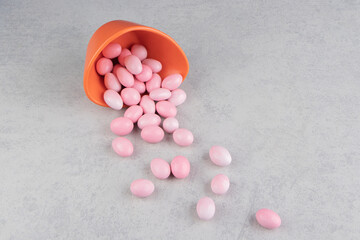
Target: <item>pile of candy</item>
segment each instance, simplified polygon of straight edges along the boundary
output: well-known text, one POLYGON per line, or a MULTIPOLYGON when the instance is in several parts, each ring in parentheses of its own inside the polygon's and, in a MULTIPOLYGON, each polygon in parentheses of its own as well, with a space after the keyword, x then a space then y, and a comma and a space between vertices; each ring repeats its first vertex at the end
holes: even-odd
MULTIPOLYGON (((112 121, 110 127, 111 131, 120 137, 115 138, 112 143, 113 150, 122 157, 132 156, 134 149, 133 145, 127 138, 122 137, 131 133, 136 123, 141 132, 141 138, 145 141, 151 143, 157 143, 162 141, 166 132, 172 134, 174 142, 180 146, 187 146, 192 145, 194 138, 190 130, 179 128, 179 122, 175 117, 177 113, 177 106, 183 103, 186 99, 186 93, 180 88, 183 78, 179 73, 168 75, 162 80, 158 73, 162 70, 162 63, 155 59, 147 58, 147 50, 143 45, 135 44, 129 49, 124 49, 117 43, 110 43, 102 52, 103 57, 96 62, 96 70, 99 75, 104 76, 104 84, 107 89, 104 93, 104 100, 108 106, 116 110, 121 110, 124 104, 128 106, 123 117, 118 117, 112 121), (162 128, 160 126, 163 117, 162 128)), ((166 179, 172 174, 175 178, 184 179, 190 174, 190 163, 185 156, 175 156, 170 164, 161 158, 156 158, 151 161, 150 167, 154 176, 159 179, 166 179)), ((256 214, 256 218, 260 225, 270 229, 279 227, 281 223, 280 217, 274 212, 268 209, 261 209, 256 214)), ((155 189, 153 182, 146 179, 137 179, 131 183, 130 189, 133 195, 140 197, 146 197, 151 195, 155 189)), ((199 218, 205 220, 211 220, 215 213, 215 203, 210 197, 204 197, 198 201, 196 209, 199 218)), ((209 152, 210 159, 215 164, 223 167, 229 165, 232 159, 228 150, 220 146, 212 146, 209 152)), ((230 186, 230 180, 225 174, 218 174, 211 180, 211 188, 214 194, 225 194, 230 186)))

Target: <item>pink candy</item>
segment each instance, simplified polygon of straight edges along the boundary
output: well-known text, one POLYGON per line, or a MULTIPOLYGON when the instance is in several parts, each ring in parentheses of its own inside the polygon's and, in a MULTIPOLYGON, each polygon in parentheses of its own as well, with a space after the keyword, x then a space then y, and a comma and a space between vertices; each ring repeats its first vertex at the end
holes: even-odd
POLYGON ((124 61, 127 56, 131 55, 131 54, 130 50, 129 50, 125 48, 124 50, 123 48, 118 58, 118 62, 123 66, 125 66, 125 61, 124 61))
POLYGON ((185 178, 189 175, 190 169, 190 164, 188 160, 183 156, 176 156, 171 162, 171 169, 172 173, 176 178, 180 178, 181 179, 185 178))
POLYGON ((132 87, 134 84, 134 78, 132 74, 128 72, 125 68, 121 67, 117 68, 117 69, 115 73, 117 77, 121 84, 125 87, 132 87))
POLYGON ((159 88, 160 88, 161 84, 161 78, 158 74, 154 73, 152 76, 152 78, 148 81, 146 83, 146 89, 149 93, 153 90, 159 88))
POLYGON ((136 80, 135 79, 134 84, 132 87, 135 89, 141 94, 145 93, 146 89, 145 84, 142 82, 138 80, 136 80))
POLYGON ((232 160, 231 156, 228 150, 225 148, 221 146, 214 146, 210 148, 209 154, 210 158, 213 163, 219 166, 226 166, 230 164, 232 160))
POLYGON ((141 107, 137 105, 132 105, 134 106, 130 106, 126 111, 125 110, 124 117, 128 118, 134 123, 136 123, 141 116, 143 115, 143 111, 142 107, 141 107))
POLYGON ((167 100, 172 103, 176 106, 180 105, 185 102, 187 96, 185 92, 181 89, 176 89, 171 92, 171 97, 167 100))
POLYGON ((111 59, 118 57, 120 55, 122 48, 120 44, 116 43, 110 43, 103 49, 102 53, 104 57, 111 59))
POLYGON ((155 103, 148 95, 143 95, 145 96, 142 96, 140 103, 140 105, 143 109, 145 114, 146 113, 155 113, 155 103))
POLYGON ((179 123, 177 119, 173 117, 169 117, 169 118, 164 119, 163 124, 163 129, 168 133, 172 133, 177 129, 179 128, 179 123))
POLYGON ((212 191, 216 194, 220 194, 220 195, 224 194, 228 191, 230 184, 229 178, 226 175, 222 174, 218 174, 212 179, 211 183, 211 187, 212 191))
POLYGON ((96 65, 96 69, 98 74, 101 75, 105 75, 106 73, 110 73, 113 67, 113 64, 111 60, 106 58, 101 58, 97 61, 96 65))
POLYGON ((133 146, 131 142, 127 139, 123 137, 117 137, 119 138, 115 138, 112 142, 112 147, 115 152, 119 155, 123 157, 127 157, 132 155, 133 151, 133 146))
POLYGON ((131 183, 130 189, 133 195, 137 196, 142 198, 150 196, 154 191, 155 187, 153 183, 149 180, 145 179, 137 179, 131 183))
POLYGON ((138 44, 134 44, 131 48, 131 53, 136 56, 142 61, 142 60, 146 59, 147 55, 147 51, 145 47, 142 45, 138 44))
POLYGON ((177 113, 177 109, 176 109, 175 105, 167 101, 158 101, 160 102, 156 103, 156 110, 160 116, 165 117, 163 118, 175 117, 177 113))
POLYGON ((156 158, 151 161, 151 170, 154 176, 158 178, 159 179, 165 179, 169 177, 171 172, 170 166, 169 163, 164 160, 159 158, 156 158))
POLYGON ((133 129, 134 125, 132 121, 129 119, 125 117, 120 117, 115 119, 111 122, 111 123, 110 127, 112 132, 116 134, 121 136, 129 134, 133 129))
POLYGON ((137 124, 140 129, 142 129, 147 126, 152 125, 160 125, 161 121, 161 118, 157 115, 152 113, 148 113, 146 114, 145 114, 139 118, 137 124))
POLYGON ((126 68, 130 73, 134 74, 138 74, 142 72, 142 65, 140 59, 134 55, 129 55, 124 58, 124 63, 126 68))
POLYGON ((148 59, 143 60, 143 62, 142 63, 150 67, 152 71, 152 72, 157 73, 161 71, 162 67, 162 66, 161 62, 157 61, 158 60, 148 58, 148 59))
POLYGON ((163 88, 157 88, 159 89, 155 89, 151 91, 149 95, 151 99, 152 99, 156 101, 166 100, 167 99, 171 96, 171 92, 167 89, 163 88))
POLYGON ((214 201, 210 198, 208 197, 204 197, 199 200, 196 207, 197 213, 200 219, 205 220, 209 220, 213 218, 215 214, 215 205, 214 201))
POLYGON ((104 100, 106 104, 110 107, 115 110, 120 110, 123 106, 123 101, 121 97, 116 91, 109 89, 104 92, 104 100))
POLYGON ((119 92, 121 89, 121 85, 119 81, 116 76, 112 73, 106 73, 104 77, 104 82, 105 86, 107 89, 111 89, 117 92, 119 92))
POLYGON ((279 215, 273 211, 269 209, 265 209, 265 208, 257 211, 256 215, 256 219, 259 224, 265 228, 270 229, 272 229, 280 227, 281 223, 281 219, 279 215))
POLYGON ((136 79, 137 79, 142 82, 146 82, 150 80, 152 77, 152 73, 153 75, 151 68, 149 66, 142 64, 142 71, 138 74, 136 74, 136 79))
POLYGON ((181 146, 188 146, 192 144, 194 139, 193 135, 189 130, 182 128, 178 128, 180 129, 176 129, 173 133, 173 138, 175 143, 181 146))
POLYGON ((162 88, 165 88, 171 90, 177 89, 181 84, 183 79, 181 75, 179 74, 174 74, 167 76, 162 82, 162 88))
POLYGON ((138 91, 136 89, 132 88, 124 88, 121 92, 121 96, 123 100, 124 104, 128 105, 129 106, 135 105, 139 103, 140 101, 140 95, 138 91))
POLYGON ((161 141, 164 137, 164 133, 163 129, 156 125, 149 125, 142 128, 141 135, 142 139, 149 143, 157 143, 161 141))

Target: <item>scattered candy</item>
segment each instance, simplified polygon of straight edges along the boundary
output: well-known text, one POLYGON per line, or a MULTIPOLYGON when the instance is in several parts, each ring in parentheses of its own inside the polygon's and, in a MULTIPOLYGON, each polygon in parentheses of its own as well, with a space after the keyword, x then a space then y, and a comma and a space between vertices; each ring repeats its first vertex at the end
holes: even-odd
POLYGON ((231 156, 228 150, 225 148, 221 146, 214 146, 210 149, 209 153, 211 161, 215 164, 219 166, 226 166, 230 164, 232 160, 231 156))
POLYGON ((141 98, 140 95, 140 93, 134 88, 124 88, 121 92, 121 96, 123 100, 124 104, 128 105, 129 106, 135 105, 139 103, 141 98))
POLYGON ((142 82, 138 80, 134 80, 134 85, 132 87, 134 88, 141 94, 145 93, 146 89, 145 84, 142 82))
POLYGON ((107 58, 101 58, 97 61, 96 66, 96 70, 99 75, 105 75, 106 73, 110 73, 113 67, 113 64, 111 60, 107 58))
POLYGON ((147 51, 145 47, 142 45, 138 44, 134 44, 131 48, 131 53, 136 56, 142 61, 142 60, 146 59, 147 55, 147 51))
POLYGON ((155 102, 147 95, 143 95, 140 102, 140 106, 143 108, 145 114, 148 113, 155 113, 155 102))
POLYGON ((123 101, 121 97, 116 91, 109 89, 104 92, 104 100, 106 104, 110 107, 115 110, 120 110, 123 106, 123 101))
POLYGON ((175 117, 177 113, 177 110, 174 104, 170 102, 166 101, 160 101, 156 103, 156 110, 160 116, 164 117, 165 118, 171 117, 175 117))
POLYGON ((211 198, 207 197, 203 197, 198 201, 196 209, 197 211, 197 213, 200 219, 205 220, 209 220, 213 218, 215 214, 215 204, 213 200, 211 198))
POLYGON ((185 102, 187 96, 185 92, 181 89, 176 89, 171 92, 171 97, 167 100, 172 103, 176 106, 180 105, 185 102))
POLYGON ((155 89, 151 91, 149 95, 151 99, 153 99, 155 101, 159 101, 168 99, 171 95, 171 94, 170 90, 163 88, 157 88, 159 89, 155 89))
POLYGON ((116 137, 112 142, 112 147, 115 152, 119 155, 123 157, 127 157, 132 155, 133 151, 133 146, 131 142, 127 139, 123 137, 116 137))
POLYGON ((142 82, 146 82, 150 80, 152 77, 152 73, 153 75, 151 68, 148 66, 144 64, 142 64, 142 71, 140 73, 135 75, 138 80, 142 82))
POLYGON ((226 175, 222 174, 218 174, 212 179, 211 183, 211 187, 212 191, 216 194, 220 194, 220 195, 224 194, 228 191, 230 184, 229 178, 226 175))
POLYGON ((181 146, 188 146, 192 144, 194 139, 193 135, 189 130, 182 128, 178 128, 180 129, 176 129, 173 133, 173 138, 175 143, 181 146))
POLYGON ((162 82, 162 88, 165 88, 171 90, 177 89, 181 84, 183 79, 181 75, 177 73, 167 76, 162 82))
POLYGON ((104 57, 111 59, 118 57, 120 55, 122 48, 120 44, 116 43, 110 43, 103 49, 102 53, 104 57))
POLYGON ((161 141, 164 137, 164 132, 162 128, 156 125, 150 125, 143 127, 143 128, 141 132, 141 138, 145 141, 149 143, 157 143, 161 141))
POLYGON ((149 93, 153 90, 161 87, 161 78, 158 74, 154 73, 152 76, 152 78, 148 81, 146 83, 146 89, 148 93, 149 91, 149 93))
POLYGON ((161 121, 161 119, 157 114, 151 113, 146 113, 138 119, 137 126, 141 129, 142 129, 146 126, 153 125, 160 125, 161 121))
POLYGON ((114 119, 111 123, 110 127, 112 132, 116 134, 116 135, 123 136, 128 134, 132 131, 134 126, 133 122, 129 119, 125 117, 121 117, 114 119))
POLYGON ((153 183, 149 180, 145 179, 137 179, 131 183, 130 189, 133 195, 134 195, 141 198, 150 196, 154 191, 155 187, 153 183))
POLYGON ((280 227, 281 223, 281 219, 279 215, 273 211, 269 209, 265 209, 265 208, 257 211, 256 215, 256 219, 259 224, 263 227, 269 229, 274 229, 280 227))
POLYGON ((142 107, 141 107, 137 105, 132 105, 134 106, 131 106, 125 111, 124 116, 125 117, 129 119, 134 123, 136 123, 141 116, 143 115, 143 111, 142 107))
POLYGON ((163 127, 164 131, 168 133, 172 133, 177 129, 179 128, 179 123, 177 119, 173 117, 168 117, 170 118, 166 118, 163 122, 163 127))
POLYGON ((162 67, 162 66, 161 62, 157 61, 158 60, 148 58, 148 59, 143 60, 142 63, 150 67, 152 71, 152 72, 157 73, 161 71, 162 67))
POLYGON ((181 179, 185 178, 189 175, 190 169, 190 164, 188 160, 183 156, 176 156, 171 162, 171 170, 173 175, 177 178, 181 179))
POLYGON ((107 89, 111 89, 117 92, 119 92, 121 89, 121 85, 119 81, 116 76, 112 73, 106 73, 104 77, 104 82, 105 86, 107 89))
POLYGON ((169 177, 171 172, 169 163, 164 160, 159 158, 156 158, 151 161, 151 170, 154 176, 158 178, 159 179, 165 179, 169 177))

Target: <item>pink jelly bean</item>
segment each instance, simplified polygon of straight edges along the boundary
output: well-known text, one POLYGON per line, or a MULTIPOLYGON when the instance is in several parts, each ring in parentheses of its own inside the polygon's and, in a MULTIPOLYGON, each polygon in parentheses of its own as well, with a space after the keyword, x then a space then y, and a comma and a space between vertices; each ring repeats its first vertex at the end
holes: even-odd
POLYGON ((133 55, 130 55, 124 58, 124 60, 125 66, 128 71, 133 74, 138 74, 142 72, 142 66, 141 62, 137 56, 133 55))
POLYGON ((140 105, 143 109, 145 114, 146 113, 155 113, 155 103, 148 95, 143 95, 145 96, 142 96, 140 103, 140 105))
POLYGON ((177 178, 181 179, 185 178, 189 175, 190 171, 190 164, 187 158, 183 156, 176 156, 171 162, 171 170, 173 175, 177 178))
POLYGON ((188 130, 184 128, 178 128, 180 129, 176 129, 173 133, 173 138, 174 142, 180 146, 188 146, 192 144, 194 139, 193 134, 188 130))
POLYGON ((151 91, 149 95, 151 99, 156 100, 154 101, 159 101, 168 99, 171 95, 171 94, 170 90, 163 88, 157 88, 159 89, 155 89, 151 91))
POLYGON ((123 100, 124 104, 128 105, 129 106, 135 105, 139 103, 141 98, 140 94, 139 93, 136 89, 132 88, 124 88, 121 92, 121 96, 123 100))
POLYGON ((173 74, 168 76, 162 81, 162 88, 165 88, 171 90, 177 89, 181 84, 183 79, 181 74, 173 74))
POLYGON ((111 123, 110 127, 112 132, 116 134, 121 136, 129 134, 133 129, 134 125, 132 121, 129 119, 125 117, 120 117, 115 119, 111 122, 111 123))
POLYGON ((132 193, 134 195, 142 198, 150 196, 154 191, 155 187, 153 183, 149 180, 145 179, 137 179, 131 183, 130 190, 132 193))
POLYGON ((109 89, 104 92, 104 100, 107 105, 111 108, 116 110, 120 110, 123 106, 123 102, 122 99, 118 93, 119 92, 117 92, 113 90, 109 89))
POLYGON ((151 170, 154 176, 158 178, 159 179, 165 179, 169 177, 171 172, 169 163, 164 160, 159 158, 156 158, 151 161, 151 170))
POLYGON ((150 80, 152 77, 152 73, 153 75, 151 68, 148 66, 144 64, 142 64, 142 69, 141 73, 135 75, 136 79, 137 79, 142 82, 146 82, 150 80))
POLYGON ((225 148, 221 146, 212 146, 209 151, 209 155, 211 160, 215 165, 222 166, 226 166, 230 164, 232 160, 232 158, 228 150, 225 148))
POLYGON ((273 211, 269 209, 265 209, 265 208, 257 211, 256 215, 256 219, 259 224, 265 228, 270 229, 274 229, 280 227, 281 223, 281 219, 279 215, 273 211))
POLYGON ((138 119, 137 126, 141 129, 142 129, 146 126, 153 125, 160 125, 161 121, 161 118, 156 114, 150 113, 146 113, 148 114, 145 114, 138 119))
POLYGON ((102 53, 104 56, 105 57, 111 59, 118 57, 120 54, 122 49, 120 44, 116 43, 110 43, 103 49, 102 53))
POLYGON ((161 141, 164 137, 164 132, 162 128, 156 125, 150 125, 144 127, 141 132, 141 138, 145 141, 149 143, 157 143, 161 141))
POLYGON ((165 118, 174 117, 176 116, 177 112, 177 110, 174 104, 167 101, 160 101, 156 103, 156 110, 159 115, 165 118))
POLYGON ((125 58, 126 57, 130 55, 131 55, 131 53, 129 49, 124 48, 124 50, 123 48, 118 58, 118 62, 123 66, 125 66, 124 60, 125 58))
POLYGON ((147 55, 147 51, 145 47, 142 45, 138 44, 134 44, 131 48, 131 53, 136 56, 142 61, 142 60, 146 59, 147 55))
POLYGON ((197 211, 197 213, 200 219, 205 220, 209 220, 213 218, 215 214, 215 204, 213 200, 211 198, 207 197, 203 197, 198 201, 196 209, 197 211))
POLYGON ((120 67, 116 70, 115 74, 122 85, 126 87, 132 87, 134 84, 134 78, 132 74, 128 72, 125 68, 121 67, 120 67))
POLYGON ((181 89, 176 89, 171 92, 171 96, 168 100, 168 101, 173 103, 176 106, 180 105, 185 102, 187 96, 185 92, 181 89))
POLYGON ((161 71, 162 67, 162 66, 161 62, 158 61, 154 59, 149 58, 144 60, 143 59, 142 63, 150 67, 153 73, 157 73, 161 71))
POLYGON ((119 64, 115 64, 112 70, 112 73, 115 74, 116 74, 117 69, 121 67, 121 65, 119 64))
POLYGON ((143 111, 142 107, 141 107, 137 105, 132 105, 134 106, 131 106, 125 111, 124 116, 125 117, 129 119, 134 123, 136 123, 141 116, 143 115, 143 111))
POLYGON ((220 195, 224 194, 228 191, 230 184, 229 178, 226 175, 222 174, 218 174, 212 179, 211 183, 211 187, 212 191, 216 194, 220 194, 220 195))
POLYGON ((146 83, 146 89, 149 93, 153 90, 159 88, 160 88, 161 84, 161 78, 158 74, 154 73, 152 76, 152 78, 148 81, 146 83))
POLYGON ((103 57, 98 60, 96 64, 96 70, 99 75, 105 75, 107 73, 111 72, 112 68, 113 68, 113 64, 111 60, 103 57))
POLYGON ((134 84, 132 87, 136 89, 140 94, 143 94, 146 90, 145 84, 142 82, 138 80, 136 80, 135 79, 134 84))
POLYGON ((168 133, 172 133, 177 129, 179 128, 179 123, 177 119, 173 117, 168 117, 170 118, 166 118, 163 122, 163 127, 164 131, 168 133))
POLYGON ((104 82, 105 86, 107 89, 111 89, 117 92, 119 92, 121 89, 121 85, 119 81, 116 76, 112 73, 107 73, 106 75, 105 73, 104 82))
POLYGON ((131 142, 127 139, 123 137, 116 137, 112 142, 112 147, 115 152, 119 155, 123 157, 127 157, 132 155, 133 151, 133 146, 131 142))

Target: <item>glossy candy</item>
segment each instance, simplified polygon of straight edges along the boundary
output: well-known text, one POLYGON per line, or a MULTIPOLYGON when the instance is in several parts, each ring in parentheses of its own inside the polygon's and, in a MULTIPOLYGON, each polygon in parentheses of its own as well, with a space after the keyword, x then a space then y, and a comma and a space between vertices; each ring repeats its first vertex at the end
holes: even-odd
POLYGON ((130 55, 131 55, 131 54, 130 50, 125 48, 124 50, 123 48, 118 58, 119 63, 123 66, 125 66, 125 61, 124 63, 125 57, 126 57, 130 55))
POLYGON ((155 102, 147 95, 143 95, 140 102, 140 106, 143 108, 145 114, 146 113, 155 113, 155 102))
POLYGON ((163 124, 162 123, 164 131, 168 133, 172 133, 177 129, 179 128, 179 123, 177 119, 173 117, 169 117, 169 118, 164 119, 163 124))
POLYGON ((143 115, 143 111, 142 107, 141 107, 137 105, 132 105, 134 106, 131 106, 125 111, 124 116, 125 117, 129 119, 134 123, 136 123, 141 116, 143 115))
POLYGON ((159 158, 156 158, 151 161, 151 170, 154 176, 158 178, 159 179, 164 179, 168 178, 171 172, 170 166, 169 163, 164 160, 159 158))
POLYGON ((226 166, 230 164, 232 160, 232 158, 228 150, 225 148, 221 146, 214 146, 210 149, 209 153, 211 161, 215 164, 219 166, 226 166))
POLYGON ((138 44, 134 44, 131 48, 131 53, 136 56, 142 61, 142 60, 146 59, 147 55, 147 51, 145 47, 142 45, 138 44))
POLYGON ((192 144, 194 139, 193 134, 188 130, 184 128, 178 128, 180 129, 176 129, 173 133, 173 139, 175 143, 181 146, 188 146, 192 144))
POLYGON ((155 89, 151 91, 149 95, 151 99, 156 100, 154 101, 159 101, 168 99, 171 95, 171 94, 170 90, 163 88, 157 88, 159 89, 155 89))
POLYGON ((117 135, 123 136, 128 134, 132 131, 134 126, 133 122, 129 119, 125 117, 120 117, 113 120, 110 125, 111 131, 117 135))
POLYGON ((134 84, 132 87, 134 88, 141 94, 145 93, 146 89, 145 85, 144 83, 140 81, 135 79, 134 84))
POLYGON ((228 191, 230 184, 229 178, 226 175, 222 174, 218 174, 212 179, 211 183, 211 187, 212 191, 216 194, 220 194, 220 195, 224 194, 228 191))
POLYGON ((161 118, 156 114, 151 113, 147 113, 140 117, 137 123, 137 126, 141 129, 142 129, 146 126, 152 125, 156 125, 158 126, 161 122, 161 118))
POLYGON ((111 89, 117 92, 119 92, 121 89, 121 85, 119 81, 116 76, 112 73, 106 73, 104 78, 104 82, 105 86, 107 89, 111 89))
POLYGON ((156 103, 156 110, 160 116, 165 117, 163 118, 175 117, 177 113, 177 109, 176 109, 175 105, 167 101, 161 101, 156 103))
POLYGON ((171 90, 177 89, 181 84, 183 79, 181 75, 177 73, 176 74, 172 74, 166 77, 162 82, 162 88, 165 88, 171 90))
POLYGON ((130 190, 134 196, 141 197, 141 198, 150 196, 154 191, 155 187, 153 183, 149 180, 145 179, 137 179, 131 183, 130 190))
POLYGON ((105 91, 103 96, 104 98, 105 103, 111 108, 116 110, 120 110, 123 106, 123 101, 119 94, 116 91, 109 89, 105 91))
POLYGON ((190 164, 187 158, 183 156, 176 156, 171 162, 171 170, 173 175, 177 178, 181 179, 185 178, 189 175, 190 171, 190 164))
POLYGON ((161 78, 158 74, 154 73, 152 76, 152 78, 148 81, 146 83, 146 89, 149 93, 153 90, 159 88, 160 88, 161 84, 161 78))
POLYGON ((154 59, 149 58, 144 60, 143 59, 142 63, 150 67, 153 73, 157 73, 161 71, 162 67, 162 66, 161 62, 158 61, 154 59))
POLYGON ((200 219, 205 220, 209 220, 213 218, 215 213, 215 204, 213 200, 211 198, 207 197, 203 197, 198 201, 196 209, 197 211, 197 213, 200 219))
POLYGON ((113 67, 113 64, 111 60, 103 57, 98 60, 96 64, 96 70, 99 75, 105 75, 106 73, 110 73, 113 67))
POLYGON ((281 223, 281 219, 279 215, 273 211, 269 209, 265 209, 265 208, 257 211, 256 215, 256 219, 259 224, 265 228, 270 229, 274 229, 280 227, 281 223))
POLYGON ((187 97, 186 93, 181 89, 176 89, 171 92, 171 97, 167 100, 172 103, 176 106, 180 105, 185 102, 185 101, 187 97))
POLYGON ((132 87, 134 84, 134 79, 133 75, 124 68, 123 67, 119 67, 116 71, 115 74, 120 82, 124 87, 132 87))
POLYGON ((139 93, 136 89, 132 88, 124 88, 121 92, 121 96, 123 100, 124 104, 128 105, 129 106, 135 105, 139 103, 141 98, 139 93))
POLYGON ((132 155, 133 151, 133 146, 131 142, 127 139, 123 137, 116 137, 112 142, 112 147, 115 152, 119 155, 123 157, 127 157, 132 155))
POLYGON ((103 49, 102 53, 104 56, 105 57, 111 59, 118 57, 120 55, 122 48, 120 44, 116 43, 110 43, 103 49))
POLYGON ((138 74, 142 72, 142 65, 140 60, 137 56, 133 55, 129 55, 124 58, 124 63, 126 68, 130 73, 134 74, 138 74))
POLYGON ((142 139, 149 143, 156 143, 161 142, 164 137, 164 132, 162 128, 156 125, 150 125, 146 126, 142 129, 141 134, 142 139))

